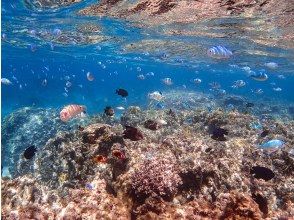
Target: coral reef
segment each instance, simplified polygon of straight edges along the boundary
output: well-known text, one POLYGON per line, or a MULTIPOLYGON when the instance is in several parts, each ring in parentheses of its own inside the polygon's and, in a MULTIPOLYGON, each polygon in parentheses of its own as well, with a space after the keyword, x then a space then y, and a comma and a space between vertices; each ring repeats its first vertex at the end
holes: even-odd
POLYGON ((131 179, 132 189, 136 197, 147 197, 151 196, 154 197, 159 196, 165 198, 169 198, 176 194, 178 187, 181 183, 181 178, 177 173, 175 169, 175 165, 169 160, 163 158, 157 157, 159 158, 154 158, 146 159, 139 167, 137 171, 135 171, 131 179))
POLYGON ((87 122, 83 120, 75 120, 74 122, 67 124, 63 123, 59 118, 59 112, 53 109, 46 109, 25 107, 27 108, 22 108, 5 117, 2 122, 1 133, 2 137, 1 141, 2 165, 11 167, 10 173, 14 175, 24 174, 31 170, 32 162, 31 160, 26 160, 21 156, 26 148, 33 145, 39 149, 44 146, 48 139, 52 138, 60 131, 69 131, 73 129, 77 126, 77 123, 82 124, 87 122))
POLYGON ((33 159, 33 170, 26 170, 31 172, 30 176, 24 175, 14 179, 2 178, 2 219, 24 219, 28 218, 41 219, 180 219, 290 219, 294 214, 294 199, 293 195, 294 181, 294 159, 293 155, 294 133, 294 121, 281 122, 275 119, 261 119, 255 116, 239 112, 235 110, 229 111, 218 109, 211 111, 200 109, 175 111, 170 109, 162 110, 143 110, 137 107, 130 107, 121 118, 121 122, 116 121, 111 126, 103 123, 103 117, 93 117, 90 125, 81 125, 78 129, 59 133, 49 139, 33 159), (279 139, 286 143, 282 147, 273 151, 260 148, 260 144, 270 139, 279 139), (124 138, 125 124, 134 126, 145 137, 134 140, 124 138), (167 122, 155 131, 145 127, 146 120, 160 120, 167 122), (224 141, 211 136, 211 127, 227 130, 224 141), (266 135, 260 135, 264 129, 270 130, 266 135))

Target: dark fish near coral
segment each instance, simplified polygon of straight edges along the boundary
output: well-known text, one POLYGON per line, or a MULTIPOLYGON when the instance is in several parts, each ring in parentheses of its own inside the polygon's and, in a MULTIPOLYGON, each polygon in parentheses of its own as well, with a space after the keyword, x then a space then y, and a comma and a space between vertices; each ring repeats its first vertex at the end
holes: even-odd
POLYGON ((246 107, 249 108, 255 107, 254 106, 254 104, 249 102, 247 104, 246 102, 246 107))
POLYGON ((251 174, 257 179, 262 179, 266 181, 268 181, 272 179, 275 175, 271 169, 265 167, 259 166, 255 166, 251 168, 250 173, 251 174))
POLYGON ((28 160, 34 157, 35 154, 37 150, 37 148, 33 145, 29 147, 24 151, 23 156, 26 158, 24 159, 28 159, 28 160))
POLYGON ((120 150, 113 150, 112 152, 112 156, 120 160, 122 160, 126 159, 125 154, 120 150))
POLYGON ((212 135, 211 138, 218 141, 225 141, 228 139, 223 135, 228 135, 228 130, 226 129, 221 128, 214 125, 212 125, 209 127, 209 131, 212 135))
POLYGON ((155 130, 159 129, 160 126, 159 123, 153 120, 150 120, 150 119, 146 121, 145 120, 144 127, 151 130, 155 130))
POLYGON ((141 131, 138 129, 134 127, 125 125, 126 129, 123 133, 123 138, 133 140, 131 141, 135 141, 142 140, 143 139, 143 135, 141 131))
POLYGON ((117 94, 123 97, 127 97, 128 96, 128 92, 124 89, 118 89, 116 90, 116 94, 117 94))
POLYGON ((170 110, 166 113, 169 115, 170 115, 170 116, 175 118, 176 117, 176 113, 171 109, 168 109, 170 110))
POLYGON ((263 131, 260 135, 260 137, 266 137, 270 132, 270 130, 266 129, 264 130, 263 131))
POLYGON ((105 115, 109 116, 113 116, 115 113, 113 108, 109 106, 107 106, 104 110, 105 115))
POLYGON ((83 131, 84 129, 85 128, 79 125, 78 128, 79 131, 83 131))

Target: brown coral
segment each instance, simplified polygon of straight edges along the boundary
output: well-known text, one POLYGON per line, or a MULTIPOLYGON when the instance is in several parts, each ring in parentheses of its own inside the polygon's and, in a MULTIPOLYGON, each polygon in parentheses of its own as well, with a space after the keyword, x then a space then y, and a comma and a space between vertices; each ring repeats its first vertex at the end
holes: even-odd
POLYGON ((177 172, 174 164, 170 161, 164 158, 154 158, 150 159, 146 159, 141 165, 134 173, 132 177, 132 189, 136 197, 142 198, 150 196, 152 197, 157 196, 169 199, 178 192, 178 187, 181 183, 181 179, 177 172))

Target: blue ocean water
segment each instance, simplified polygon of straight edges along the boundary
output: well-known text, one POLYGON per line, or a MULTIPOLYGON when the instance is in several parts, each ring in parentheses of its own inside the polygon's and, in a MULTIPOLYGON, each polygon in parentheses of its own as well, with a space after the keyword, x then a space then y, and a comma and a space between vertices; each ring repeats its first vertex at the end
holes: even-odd
MULTIPOLYGON (((52 10, 38 10, 26 7, 22 1, 11 2, 4 0, 2 4, 2 77, 10 80, 12 85, 2 85, 2 118, 19 108, 27 106, 61 108, 66 105, 72 103, 85 105, 89 114, 101 113, 106 105, 127 107, 131 105, 137 105, 143 108, 148 105, 148 93, 155 91, 167 92, 172 90, 195 91, 211 94, 215 93, 211 88, 211 83, 218 82, 227 95, 239 95, 253 102, 273 102, 289 105, 294 104, 293 50, 283 48, 278 45, 262 45, 251 41, 242 35, 221 37, 181 36, 166 36, 152 29, 139 28, 125 21, 103 17, 90 17, 77 15, 78 10, 96 1, 85 1, 68 7, 52 10), (221 45, 233 51, 233 56, 228 59, 214 59, 207 55, 207 49, 217 45, 221 45), (99 36, 103 36, 104 40, 89 40, 87 31, 83 32, 79 29, 89 24, 98 26, 102 30, 99 36), (269 78, 265 81, 256 81, 249 77, 248 66, 251 71, 266 73, 269 78), (167 46, 138 46, 137 42, 149 42, 147 41, 165 42, 167 46), (117 88, 124 88, 130 93, 126 100, 115 94, 117 88), (240 88, 231 88, 236 80, 242 80, 247 84, 240 88), (279 66, 275 69, 271 69, 266 66, 267 62, 275 62, 279 66), (173 85, 166 85, 161 81, 165 78, 172 78, 173 85), (86 75, 90 71, 95 77, 94 81, 88 81, 86 75), (201 79, 201 83, 196 85, 193 80, 197 78, 201 79), (144 75, 145 80, 139 79, 137 75, 144 75), (66 86, 66 82, 70 82, 71 86, 66 86)), ((236 18, 210 21, 211 22, 198 24, 210 27, 209 32, 226 34, 234 31, 232 24, 244 23, 243 19, 236 18), (222 23, 227 24, 228 28, 216 28, 222 23)))

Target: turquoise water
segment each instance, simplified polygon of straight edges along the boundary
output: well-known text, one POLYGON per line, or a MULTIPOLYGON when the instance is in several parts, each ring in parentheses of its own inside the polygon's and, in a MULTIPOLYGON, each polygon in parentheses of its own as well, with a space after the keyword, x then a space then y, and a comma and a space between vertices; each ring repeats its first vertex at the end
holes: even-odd
POLYGON ((188 37, 162 35, 161 31, 150 28, 138 28, 127 22, 115 19, 79 16, 75 13, 82 7, 93 2, 89 1, 60 9, 39 11, 32 8, 28 8, 20 1, 14 2, 2 1, 2 77, 10 80, 13 84, 8 86, 2 84, 2 117, 21 107, 28 106, 60 108, 69 103, 86 104, 89 114, 98 113, 102 111, 105 105, 120 106, 138 105, 144 107, 148 104, 147 93, 154 91, 185 90, 212 93, 210 83, 218 82, 227 95, 231 94, 244 96, 252 101, 263 101, 270 100, 293 105, 294 98, 293 93, 293 50, 280 48, 279 45, 265 46, 254 43, 242 35, 231 35, 238 23, 246 25, 246 20, 237 18, 217 20, 199 23, 199 27, 207 26, 207 33, 222 34, 228 36, 211 38, 198 36, 188 37), (222 60, 217 60, 207 56, 206 52, 211 46, 220 45, 230 49, 234 54, 230 59, 222 60), (99 36, 103 36, 103 40, 99 42, 87 42, 87 36, 97 34, 80 31, 85 24, 95 25, 101 29, 99 36), (244 67, 256 72, 264 72, 270 77, 267 81, 261 82, 251 79, 245 71, 244 67), (129 51, 130 45, 142 41, 159 41, 161 46, 135 46, 129 51), (114 94, 117 88, 123 88, 129 91, 129 97, 125 100, 114 94), (243 87, 236 89, 231 87, 236 80, 242 80, 247 84, 243 87), (264 66, 268 62, 275 62, 279 67, 273 70, 264 66), (162 78, 171 77, 173 84, 169 86, 162 83, 162 78), (86 72, 91 72, 96 79, 91 82, 86 79, 86 72), (59 40, 60 35, 54 33, 54 29, 59 29, 63 38, 59 40), (198 77, 202 82, 197 85, 192 81, 198 77), (65 90, 67 80, 73 85, 65 90), (264 93, 258 94, 253 92, 261 88, 264 93), (144 80, 137 79, 140 74, 145 76, 144 80), (47 85, 42 85, 43 80, 47 80, 47 85), (274 88, 281 88, 281 91, 275 91, 274 88), (154 72, 154 76, 145 75, 154 72))

